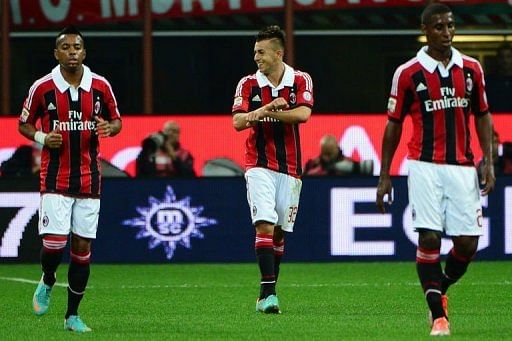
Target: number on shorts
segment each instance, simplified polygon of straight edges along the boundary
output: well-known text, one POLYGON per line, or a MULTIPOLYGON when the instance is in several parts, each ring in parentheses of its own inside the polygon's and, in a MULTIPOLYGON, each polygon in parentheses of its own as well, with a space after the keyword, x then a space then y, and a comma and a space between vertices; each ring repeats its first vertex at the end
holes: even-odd
POLYGON ((298 206, 290 206, 289 208, 289 212, 288 223, 294 223, 295 221, 298 209, 298 206))
POLYGON ((478 227, 482 228, 483 226, 483 218, 482 209, 477 209, 476 211, 477 215, 477 219, 476 219, 478 227))

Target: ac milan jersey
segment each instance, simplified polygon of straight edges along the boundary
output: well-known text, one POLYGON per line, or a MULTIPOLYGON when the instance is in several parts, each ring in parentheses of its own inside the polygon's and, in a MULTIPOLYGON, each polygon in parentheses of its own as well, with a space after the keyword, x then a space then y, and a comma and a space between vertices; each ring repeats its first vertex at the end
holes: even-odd
POLYGON ((472 165, 474 156, 470 147, 469 114, 473 114, 478 116, 488 114, 488 106, 485 91, 485 83, 482 68, 478 61, 460 53, 452 47, 452 58, 447 66, 429 56, 426 52, 427 46, 418 52, 416 57, 399 67, 394 74, 388 106, 388 118, 393 121, 402 122, 407 114, 411 115, 414 130, 409 145, 409 154, 407 158, 429 162, 460 165, 472 165))
POLYGON ((57 130, 62 134, 63 142, 60 148, 51 149, 45 146, 42 151, 40 177, 40 192, 51 192, 90 197, 99 197, 100 191, 100 164, 98 159, 99 151, 98 137, 95 132, 96 124, 95 115, 109 121, 120 118, 115 98, 110 85, 106 79, 92 72, 85 64, 81 82, 78 88, 71 87, 64 79, 60 71, 60 66, 55 67, 51 73, 38 80, 33 84, 25 101, 20 119, 20 124, 27 123, 35 124, 40 119, 41 130, 46 133, 57 130))
MULTIPOLYGON (((298 176, 302 174, 300 141, 298 124, 288 124, 267 117, 265 120, 252 127, 246 142, 245 164, 247 169, 254 167, 262 167, 294 176, 298 176)), ((251 112, 279 97, 284 98, 292 109, 298 106, 306 106, 313 108, 313 86, 311 78, 307 73, 296 70, 285 64, 285 70, 282 82, 275 88, 259 70, 255 74, 242 78, 237 86, 232 110, 233 114, 251 112)))

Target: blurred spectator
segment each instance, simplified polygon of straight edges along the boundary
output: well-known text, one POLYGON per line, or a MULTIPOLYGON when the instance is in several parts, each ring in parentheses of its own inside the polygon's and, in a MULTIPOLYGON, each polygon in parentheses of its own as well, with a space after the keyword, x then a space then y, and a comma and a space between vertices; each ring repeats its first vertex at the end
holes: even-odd
POLYGON ((0 166, 0 175, 3 177, 38 177, 41 163, 41 152, 42 146, 36 142, 31 145, 23 145, 17 148, 11 157, 3 162, 0 166))
POLYGON ((189 151, 182 148, 179 141, 180 133, 180 127, 175 121, 169 121, 164 124, 162 131, 158 132, 152 134, 142 141, 142 149, 136 160, 136 177, 164 177, 168 178, 175 177, 195 177, 196 175, 193 166, 193 158, 189 151))
POLYGON ((509 44, 503 44, 498 48, 496 56, 496 64, 493 72, 486 78, 486 88, 490 110, 493 112, 512 112, 512 103, 511 99, 512 93, 512 46, 509 44))
POLYGON ((308 161, 305 166, 304 175, 307 176, 341 176, 361 173, 360 170, 360 163, 344 156, 341 149, 339 147, 335 136, 331 135, 324 135, 320 141, 320 155, 317 157, 308 161))
MULTIPOLYGON (((508 175, 512 174, 512 142, 503 142, 502 155, 499 155, 499 147, 500 141, 498 133, 493 130, 492 151, 494 165, 494 169, 495 175, 508 175)), ((478 173, 481 174, 486 161, 484 157, 479 163, 478 168, 478 173)))

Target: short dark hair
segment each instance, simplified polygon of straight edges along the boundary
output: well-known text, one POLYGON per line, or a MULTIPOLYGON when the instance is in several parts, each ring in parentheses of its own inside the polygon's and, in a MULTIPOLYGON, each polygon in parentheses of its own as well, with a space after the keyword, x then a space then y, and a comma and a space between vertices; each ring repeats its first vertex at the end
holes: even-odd
POLYGON ((81 37, 82 41, 84 41, 84 38, 82 34, 75 26, 71 25, 70 25, 61 30, 57 35, 55 41, 55 46, 59 45, 58 44, 58 41, 61 36, 64 35, 68 34, 77 35, 81 37))
POLYGON ((275 25, 271 25, 266 27, 259 31, 256 37, 257 42, 265 40, 274 39, 278 41, 280 46, 283 48, 285 47, 285 35, 284 33, 279 26, 275 25))
POLYGON ((433 15, 443 14, 452 12, 451 8, 445 4, 436 2, 433 3, 429 4, 423 11, 421 15, 421 23, 425 25, 431 24, 430 23, 433 15))

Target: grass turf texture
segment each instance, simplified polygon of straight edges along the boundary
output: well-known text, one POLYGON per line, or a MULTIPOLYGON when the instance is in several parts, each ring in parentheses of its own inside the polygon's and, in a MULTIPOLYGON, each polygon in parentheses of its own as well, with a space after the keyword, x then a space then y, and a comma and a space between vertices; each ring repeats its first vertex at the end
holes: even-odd
MULTIPOLYGON (((277 288, 282 315, 265 315, 255 312, 255 302, 258 292, 259 273, 255 264, 121 265, 105 265, 93 264, 88 289, 80 308, 80 315, 93 331, 82 338, 139 340, 158 339, 216 339, 221 340, 266 339, 298 340, 303 339, 327 340, 342 339, 392 339, 397 340, 428 339, 427 307, 416 277, 415 264, 411 263, 284 263, 277 288)), ((461 282, 449 289, 451 333, 457 339, 512 339, 511 297, 512 285, 512 262, 474 262, 461 282)), ((65 286, 54 287, 49 313, 39 318, 32 313, 31 299, 41 272, 38 265, 5 265, 0 265, 1 302, 0 307, 0 340, 39 339, 69 339, 73 334, 63 330, 63 317, 66 308, 67 296, 65 286), (20 282, 14 278, 31 280, 35 283, 20 282)), ((58 283, 66 282, 67 266, 61 266, 58 273, 58 283)))

